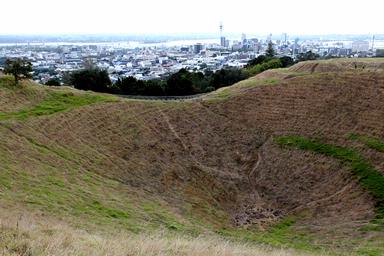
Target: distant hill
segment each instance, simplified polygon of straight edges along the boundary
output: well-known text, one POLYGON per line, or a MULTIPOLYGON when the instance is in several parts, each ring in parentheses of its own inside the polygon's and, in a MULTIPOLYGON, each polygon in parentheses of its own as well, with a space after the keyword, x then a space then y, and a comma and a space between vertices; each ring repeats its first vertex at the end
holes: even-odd
MULTIPOLYGON (((96 253, 88 247, 91 240, 98 246, 113 240, 109 235, 121 232, 128 237, 135 233, 168 234, 159 236, 180 236, 194 239, 200 234, 211 237, 224 237, 233 241, 228 250, 229 255, 234 254, 235 246, 240 246, 242 255, 253 255, 258 250, 266 250, 265 254, 276 253, 276 247, 293 248, 298 251, 283 250, 284 255, 326 254, 337 253, 343 254, 384 255, 384 207, 384 185, 382 181, 384 173, 384 59, 339 60, 302 62, 287 69, 271 70, 232 86, 192 100, 166 102, 122 99, 110 95, 79 91, 69 88, 49 88, 27 82, 16 88, 9 77, 0 78, 0 204, 3 210, 0 215, 1 222, 14 223, 3 227, 4 238, 0 238, 0 250, 16 254, 20 251, 47 254, 96 253), (67 234, 81 239, 68 239, 68 245, 58 231, 64 226, 67 234), (55 240, 62 253, 50 249, 55 240), (244 241, 253 242, 257 247, 245 247, 244 241), (260 247, 260 243, 272 245, 274 249, 260 247), (6 243, 15 245, 12 251, 6 243), (89 238, 98 235, 100 240, 89 238), (34 223, 34 228, 27 224, 34 223)), ((222 249, 224 242, 220 238, 211 243, 222 249)), ((197 256, 196 252, 185 249, 186 254, 197 256)), ((163 249, 170 255, 172 250, 164 245, 163 249)), ((184 252, 179 247, 174 255, 184 252)))

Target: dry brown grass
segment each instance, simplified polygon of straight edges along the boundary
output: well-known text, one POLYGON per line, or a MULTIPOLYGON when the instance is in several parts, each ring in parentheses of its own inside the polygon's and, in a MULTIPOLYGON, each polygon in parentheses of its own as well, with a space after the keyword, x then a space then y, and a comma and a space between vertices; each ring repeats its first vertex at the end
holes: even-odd
POLYGON ((164 232, 158 232, 150 234, 133 235, 123 231, 107 234, 97 234, 74 228, 63 222, 40 215, 36 215, 15 213, 6 213, 2 212, 0 226, 0 255, 59 255, 63 256, 84 255, 112 255, 131 256, 135 255, 139 256, 166 256, 179 255, 210 256, 226 256, 233 255, 242 256, 265 255, 274 256, 307 255, 293 250, 275 249, 269 247, 229 241, 213 235, 200 236, 196 238, 171 234, 164 232))
POLYGON ((340 59, 334 59, 318 61, 307 61, 301 62, 289 68, 290 71, 301 72, 319 73, 324 72, 334 72, 357 71, 369 71, 382 72, 384 68, 384 59, 382 58, 353 59, 342 58, 340 59))
MULTIPOLYGON (((384 93, 384 74, 374 69, 354 70, 340 72, 324 64, 303 66, 301 71, 279 70, 282 74, 275 79, 274 73, 265 73, 231 88, 225 88, 217 92, 219 100, 211 102, 207 99, 190 102, 151 102, 122 100, 111 104, 97 104, 38 118, 32 117, 26 120, 7 120, 0 122, 0 170, 1 198, 50 213, 63 214, 64 208, 68 217, 81 215, 88 220, 100 220, 117 225, 124 223, 131 229, 134 224, 139 228, 152 223, 187 231, 191 225, 188 215, 201 222, 197 224, 214 232, 233 226, 233 216, 244 216, 251 223, 265 228, 292 214, 299 217, 285 235, 279 233, 275 243, 293 246, 298 242, 294 234, 302 230, 319 239, 310 243, 346 251, 358 249, 362 241, 368 241, 373 233, 361 230, 373 217, 374 201, 351 176, 350 171, 335 160, 316 154, 282 148, 274 144, 270 137, 297 134, 311 138, 318 137, 329 143, 349 147, 355 146, 348 138, 348 134, 353 133, 384 138, 384 107, 382 100, 384 93), (142 204, 143 199, 164 203, 158 204, 142 204), (168 213, 158 216, 159 211, 166 208, 168 213), (164 225, 164 216, 170 216, 164 225), (350 241, 355 236, 357 241, 350 241)), ((162 241, 165 249, 157 249, 164 254, 171 254, 177 240, 181 255, 192 250, 194 241, 216 251, 227 241, 216 238, 190 239, 186 237, 141 236, 117 235, 94 235, 77 229, 61 233, 57 231, 51 237, 35 228, 27 234, 27 248, 49 248, 41 245, 44 237, 50 241, 55 238, 58 244, 68 241, 72 248, 79 248, 86 253, 103 252, 103 244, 133 245, 143 241, 148 245, 162 241)), ((384 154, 364 150, 363 154, 384 173, 384 154)), ((229 242, 231 248, 238 246, 246 250, 249 246, 229 242)), ((6 92, 10 99, 19 97, 6 92)), ((0 107, 7 105, 0 100, 0 107)), ((377 251, 382 252, 383 244, 377 251)))

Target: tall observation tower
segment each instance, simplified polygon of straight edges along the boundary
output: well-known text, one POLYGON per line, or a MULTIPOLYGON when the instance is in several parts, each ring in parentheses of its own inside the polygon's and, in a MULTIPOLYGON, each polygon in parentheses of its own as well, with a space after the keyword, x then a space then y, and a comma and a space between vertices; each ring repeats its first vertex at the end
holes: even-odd
POLYGON ((226 39, 223 35, 223 24, 224 23, 220 22, 220 27, 219 25, 220 31, 220 44, 222 47, 226 47, 226 39))
POLYGON ((374 51, 375 39, 375 35, 373 35, 372 40, 372 51, 374 51))
POLYGON ((220 27, 219 25, 220 31, 220 37, 222 37, 223 29, 223 24, 224 23, 220 22, 220 27))

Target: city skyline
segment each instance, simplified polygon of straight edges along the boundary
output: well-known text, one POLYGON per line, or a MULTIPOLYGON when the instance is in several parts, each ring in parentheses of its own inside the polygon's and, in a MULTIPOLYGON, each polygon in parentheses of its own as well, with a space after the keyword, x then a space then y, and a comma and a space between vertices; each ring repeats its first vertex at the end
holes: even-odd
POLYGON ((359 1, 350 1, 346 2, 327 0, 320 1, 312 4, 302 0, 285 1, 279 0, 272 2, 258 2, 246 0, 240 3, 196 0, 185 2, 171 0, 161 1, 146 0, 134 1, 111 0, 107 1, 97 0, 91 2, 75 0, 59 1, 38 0, 34 1, 21 0, 16 2, 10 1, 2 3, 2 10, 11 10, 3 13, 0 17, 0 23, 4 24, 0 29, 0 35, 57 34, 103 34, 107 33, 120 34, 154 34, 167 35, 187 33, 195 34, 204 33, 219 34, 219 24, 223 21, 223 33, 278 34, 285 32, 291 34, 311 35, 342 34, 376 34, 383 33, 381 26, 380 13, 384 4, 377 0, 368 0, 363 3, 359 1))

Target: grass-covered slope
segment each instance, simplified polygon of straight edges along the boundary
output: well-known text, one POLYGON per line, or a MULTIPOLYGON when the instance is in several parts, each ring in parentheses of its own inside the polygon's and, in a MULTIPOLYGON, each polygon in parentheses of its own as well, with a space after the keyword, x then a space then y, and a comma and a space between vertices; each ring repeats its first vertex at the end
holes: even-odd
MULTIPOLYGON (((340 147, 328 144, 325 144, 318 141, 296 136, 282 136, 275 139, 278 144, 287 146, 296 147, 299 149, 311 151, 338 159, 345 163, 349 164, 352 172, 357 178, 362 187, 372 194, 376 201, 376 220, 381 222, 384 218, 384 176, 371 165, 367 160, 354 150, 349 148, 340 147)), ((377 149, 382 143, 368 139, 363 139, 370 145, 377 149)), ((358 139, 361 137, 352 137, 358 139)))
MULTIPOLYGON (((178 103, 165 104, 157 102, 126 102, 113 97, 69 89, 49 88, 27 83, 14 88, 9 78, 0 78, 3 98, 11 102, 28 91, 29 101, 0 113, 0 187, 1 220, 4 224, 0 231, 0 251, 13 255, 44 255, 103 254, 110 251, 117 253, 132 253, 136 255, 157 255, 157 250, 164 250, 165 255, 178 255, 183 252, 192 255, 208 255, 216 253, 251 255, 256 252, 265 254, 280 253, 279 250, 239 244, 229 244, 218 237, 228 231, 227 236, 242 240, 246 235, 252 240, 269 242, 280 245, 287 240, 274 232, 266 234, 237 233, 232 226, 230 216, 213 196, 224 192, 224 186, 214 179, 211 167, 204 166, 185 150, 185 145, 163 111, 168 109, 185 111, 191 108, 178 103), (123 243, 134 243, 143 237, 132 234, 149 234, 149 240, 136 249, 125 247, 114 248, 119 233, 124 237, 117 240, 123 243), (140 118, 140 114, 151 113, 152 110, 155 117, 164 122, 161 126, 154 120, 150 123, 146 123, 148 116, 140 118), (208 233, 205 244, 195 236, 208 233), (189 184, 181 184, 181 172, 185 175, 184 179, 189 180, 189 184), (159 232, 164 233, 170 238, 160 238, 159 232), (145 248, 153 242, 159 247, 145 248), (105 243, 112 243, 113 248, 105 247, 105 243), (95 240, 96 232, 103 234, 95 240), (83 235, 84 230, 91 230, 83 235), (206 246, 211 248, 197 249, 206 246), (180 241, 186 245, 180 246, 180 241)), ((220 195, 222 201, 230 200, 231 194, 220 195)), ((287 251, 282 251, 282 255, 292 255, 287 251)), ((280 231, 288 235, 285 228, 280 231)))
MULTIPOLYGON (((4 219, 11 213, 22 220, 30 218, 36 222, 36 233, 24 227, 31 238, 15 240, 14 250, 30 250, 34 253, 53 254, 48 251, 40 252, 44 244, 35 237, 44 237, 42 214, 76 232, 89 231, 82 238, 100 234, 100 243, 105 242, 118 231, 125 235, 164 232, 174 238, 179 235, 192 240, 199 234, 260 244, 265 243, 275 246, 291 247, 309 252, 379 255, 384 252, 383 233, 379 221, 381 176, 384 172, 384 156, 379 149, 384 135, 384 107, 382 103, 384 80, 382 62, 338 60, 331 62, 305 62, 287 69, 269 71, 199 99, 181 102, 142 101, 119 99, 108 95, 77 91, 69 88, 49 88, 27 83, 15 88, 8 77, 0 77, 0 198, 4 219), (312 147, 304 148, 296 143, 294 148, 283 146, 284 138, 299 138, 312 147), (324 146, 327 152, 315 150, 324 146)), ((9 233, 15 232, 22 237, 16 225, 5 226, 1 249, 11 251, 4 243, 9 243, 9 233)), ((72 241, 65 250, 73 246, 86 253, 88 242, 80 243, 72 241)), ((53 226, 46 231, 61 240, 53 226)), ((242 255, 248 255, 243 247, 242 255)))
MULTIPOLYGON (((162 207, 160 199, 152 200, 145 200, 145 196, 137 200, 139 191, 129 189, 120 182, 112 178, 100 176, 91 168, 92 164, 84 163, 82 157, 73 149, 69 145, 65 145, 65 135, 60 141, 39 141, 42 137, 47 139, 49 127, 42 127, 42 125, 32 126, 33 120, 46 124, 53 115, 65 115, 69 112, 87 106, 91 108, 98 106, 104 108, 119 100, 115 97, 75 91, 70 89, 48 89, 34 84, 24 84, 17 87, 8 86, 8 78, 0 80, 0 89, 6 88, 5 97, 16 97, 24 90, 29 90, 34 99, 34 105, 22 107, 18 110, 0 113, 1 163, 0 182, 2 186, 2 195, 1 199, 5 202, 20 203, 45 212, 60 216, 77 216, 93 223, 101 223, 109 225, 123 226, 128 230, 137 231, 147 229, 148 225, 159 226, 163 224, 170 227, 179 225, 177 218, 167 211, 166 207, 162 207)), ((86 159, 94 163, 94 169, 99 165, 98 155, 91 152, 94 159, 86 159)), ((67 132, 66 127, 62 127, 58 129, 67 132)), ((82 143, 76 142, 81 147, 82 143)))

